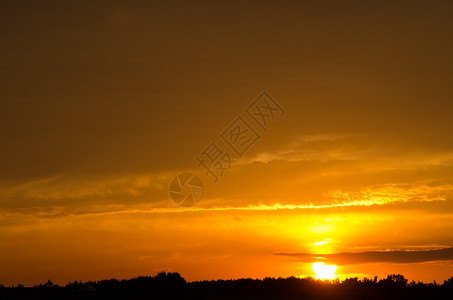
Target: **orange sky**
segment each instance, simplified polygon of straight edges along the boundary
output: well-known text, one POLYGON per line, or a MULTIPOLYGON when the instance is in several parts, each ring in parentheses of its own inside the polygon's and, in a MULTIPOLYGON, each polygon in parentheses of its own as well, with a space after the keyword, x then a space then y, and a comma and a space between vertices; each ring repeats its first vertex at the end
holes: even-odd
POLYGON ((32 285, 50 280, 63 285, 71 280, 94 280, 152 275, 162 270, 179 272, 188 280, 249 277, 314 275, 310 265, 316 260, 337 264, 339 277, 385 275, 400 272, 411 280, 442 281, 453 276, 453 137, 452 133, 453 4, 448 1, 405 1, 195 1, 122 1, 77 2, 45 1, 33 2, 1 1, 0 9, 0 283, 32 285), (183 172, 197 173, 205 187, 201 201, 195 207, 179 208, 169 198, 168 187, 172 178, 183 172), (235 163, 215 184, 195 160, 214 139, 230 153, 235 163), (222 142, 221 134, 240 115, 261 137, 241 158, 222 142), (287 113, 270 122, 267 133, 246 114, 246 109, 265 89, 287 113))

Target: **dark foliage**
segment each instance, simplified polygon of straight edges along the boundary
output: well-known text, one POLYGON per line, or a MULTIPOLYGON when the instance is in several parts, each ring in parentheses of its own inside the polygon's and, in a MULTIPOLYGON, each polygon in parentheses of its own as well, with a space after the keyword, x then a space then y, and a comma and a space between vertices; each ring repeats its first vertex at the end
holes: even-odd
POLYGON ((148 276, 124 280, 111 279, 94 282, 71 282, 63 287, 53 284, 50 280, 45 283, 29 288, 19 285, 15 287, 5 287, 0 284, 0 299, 449 299, 453 298, 453 277, 447 280, 443 284, 415 282, 408 283, 407 279, 401 274, 392 274, 380 280, 376 277, 372 279, 349 278, 343 281, 320 281, 310 278, 298 278, 294 277, 284 278, 244 279, 190 282, 186 282, 178 273, 170 273, 162 272, 153 277, 148 276))

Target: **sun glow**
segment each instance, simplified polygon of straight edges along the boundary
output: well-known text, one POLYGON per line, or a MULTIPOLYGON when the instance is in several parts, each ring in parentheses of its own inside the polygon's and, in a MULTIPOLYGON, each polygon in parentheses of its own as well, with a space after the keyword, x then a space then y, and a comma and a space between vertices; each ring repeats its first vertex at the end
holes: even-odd
POLYGON ((325 266, 323 262, 316 262, 312 264, 312 269, 316 275, 316 278, 324 280, 328 280, 335 279, 336 277, 335 273, 337 269, 337 265, 326 265, 325 266))

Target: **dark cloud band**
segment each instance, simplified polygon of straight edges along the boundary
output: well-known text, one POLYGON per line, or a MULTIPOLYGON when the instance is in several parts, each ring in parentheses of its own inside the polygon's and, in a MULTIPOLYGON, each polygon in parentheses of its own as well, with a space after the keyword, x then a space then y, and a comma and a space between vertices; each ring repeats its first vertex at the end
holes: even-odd
POLYGON ((453 260, 453 247, 448 248, 433 250, 426 250, 384 251, 373 251, 353 253, 321 254, 297 253, 276 253, 276 255, 287 256, 296 258, 302 262, 312 262, 320 258, 327 262, 345 265, 351 264, 374 263, 382 262, 389 263, 400 263, 404 264, 409 263, 418 263, 434 261, 440 261, 453 260))

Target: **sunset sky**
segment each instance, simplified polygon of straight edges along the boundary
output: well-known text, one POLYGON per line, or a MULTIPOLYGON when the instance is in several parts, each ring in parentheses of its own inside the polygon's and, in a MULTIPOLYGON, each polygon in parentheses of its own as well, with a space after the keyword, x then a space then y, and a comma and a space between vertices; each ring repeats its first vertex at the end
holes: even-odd
POLYGON ((0 283, 6 285, 31 285, 51 280, 56 283, 154 275, 160 271, 178 272, 187 280, 305 276, 313 276, 312 262, 336 265, 338 278, 383 276, 399 272, 411 280, 442 281, 453 276, 453 5, 451 1, 100 1, 0 1, 0 283), (177 207, 169 197, 169 184, 176 175, 187 172, 195 174, 203 181, 204 193, 197 206, 177 207), (196 161, 214 140, 234 161, 217 182, 196 161), (221 137, 239 116, 259 138, 240 157, 221 137), (246 111, 264 91, 281 107, 264 130, 246 111))

